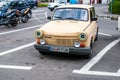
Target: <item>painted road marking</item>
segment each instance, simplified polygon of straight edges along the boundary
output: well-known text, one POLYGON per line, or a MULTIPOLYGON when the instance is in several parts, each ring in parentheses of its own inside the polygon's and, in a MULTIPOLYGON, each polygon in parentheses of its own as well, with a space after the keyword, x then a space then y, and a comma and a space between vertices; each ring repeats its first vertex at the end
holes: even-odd
POLYGON ((24 28, 16 30, 9 31, 1 33, 0 34, 1 35, 12 33, 20 31, 22 31, 35 28, 42 26, 43 25, 36 25, 38 26, 27 27, 29 28, 24 28))
POLYGON ((46 18, 47 18, 47 11, 44 13, 46 18))
POLYGON ((80 71, 74 70, 73 73, 81 74, 85 75, 83 74, 90 75, 103 76, 109 76, 120 77, 120 74, 118 73, 106 72, 94 71, 80 71))
POLYGON ((33 18, 29 20, 31 20, 42 19, 46 19, 46 17, 41 17, 39 18, 33 18))
POLYGON ((45 10, 34 10, 31 12, 35 13, 47 11, 45 10))
POLYGON ((120 75, 120 68, 117 73, 119 73, 120 75))
POLYGON ((111 37, 112 35, 104 33, 99 32, 98 34, 107 36, 111 37))
POLYGON ((35 44, 35 42, 31 42, 33 43, 30 43, 26 45, 21 46, 16 48, 5 51, 0 53, 0 56, 2 56, 10 53, 13 52, 26 48, 35 44))
MULTIPOLYGON (((21 46, 10 50, 4 51, 6 52, 1 52, 0 55, 1 56, 12 53, 13 52, 26 48, 31 46, 35 44, 35 42, 31 42, 33 43, 30 43, 26 45, 21 46)), ((15 69, 24 70, 31 70, 32 68, 33 67, 23 66, 19 66, 7 65, 0 65, 0 68, 15 69)))
POLYGON ((23 66, 19 66, 7 65, 0 65, 0 68, 13 69, 26 70, 31 70, 33 68, 31 67, 23 66))
MULTIPOLYGON (((111 74, 115 74, 120 77, 120 74, 116 73, 104 72, 91 71, 89 71, 92 67, 93 66, 98 62, 99 62, 99 61, 107 52, 108 51, 113 47, 120 42, 120 38, 117 38, 119 39, 115 40, 109 44, 101 51, 92 59, 84 66, 79 70, 73 70, 73 73, 84 74, 95 75, 99 75, 110 76, 116 76, 111 74), (94 73, 96 72, 96 74, 94 73)), ((118 72, 119 72, 119 71, 118 70, 118 72)))

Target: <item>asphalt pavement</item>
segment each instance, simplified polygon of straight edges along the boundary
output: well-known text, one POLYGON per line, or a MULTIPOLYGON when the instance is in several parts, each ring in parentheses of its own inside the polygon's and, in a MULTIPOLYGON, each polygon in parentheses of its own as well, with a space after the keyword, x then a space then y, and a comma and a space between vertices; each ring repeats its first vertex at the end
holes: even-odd
POLYGON ((116 20, 117 22, 119 15, 120 17, 120 15, 116 14, 111 14, 108 10, 108 6, 109 8, 108 4, 94 4, 93 7, 94 5, 97 17, 107 18, 112 20, 116 20))

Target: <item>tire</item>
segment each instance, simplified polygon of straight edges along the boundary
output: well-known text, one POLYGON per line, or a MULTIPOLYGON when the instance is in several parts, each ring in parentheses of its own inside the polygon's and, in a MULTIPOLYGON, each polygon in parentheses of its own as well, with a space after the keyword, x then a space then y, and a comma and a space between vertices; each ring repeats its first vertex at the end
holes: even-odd
POLYGON ((22 17, 21 20, 23 23, 27 23, 29 19, 28 15, 26 15, 22 17))
POLYGON ((92 49, 93 45, 92 41, 91 39, 90 49, 90 53, 89 53, 83 57, 86 59, 90 59, 92 57, 93 51, 92 49))
POLYGON ((89 53, 83 57, 86 59, 90 59, 92 56, 92 52, 93 54, 92 47, 90 50, 90 53, 89 53))
POLYGON ((95 39, 96 42, 98 39, 98 27, 97 29, 97 33, 95 39))
POLYGON ((7 25, 9 27, 16 27, 18 23, 17 17, 15 16, 13 17, 12 17, 7 25))
POLYGON ((32 13, 29 12, 27 15, 28 15, 29 19, 32 17, 32 13))

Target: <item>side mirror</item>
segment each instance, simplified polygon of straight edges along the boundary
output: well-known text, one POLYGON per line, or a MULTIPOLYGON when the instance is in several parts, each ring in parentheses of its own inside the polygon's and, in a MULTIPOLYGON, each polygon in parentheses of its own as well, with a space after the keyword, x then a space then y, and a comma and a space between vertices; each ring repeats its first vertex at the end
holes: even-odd
POLYGON ((92 18, 92 21, 97 21, 97 18, 92 18))
POLYGON ((51 16, 47 16, 47 19, 50 20, 51 20, 51 16))

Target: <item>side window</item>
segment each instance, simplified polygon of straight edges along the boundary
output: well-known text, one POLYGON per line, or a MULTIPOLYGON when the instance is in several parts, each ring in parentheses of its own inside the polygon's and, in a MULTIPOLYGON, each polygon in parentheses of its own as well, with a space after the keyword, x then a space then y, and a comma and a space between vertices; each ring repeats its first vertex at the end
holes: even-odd
POLYGON ((91 19, 96 17, 94 8, 91 8, 90 11, 90 15, 91 19))

